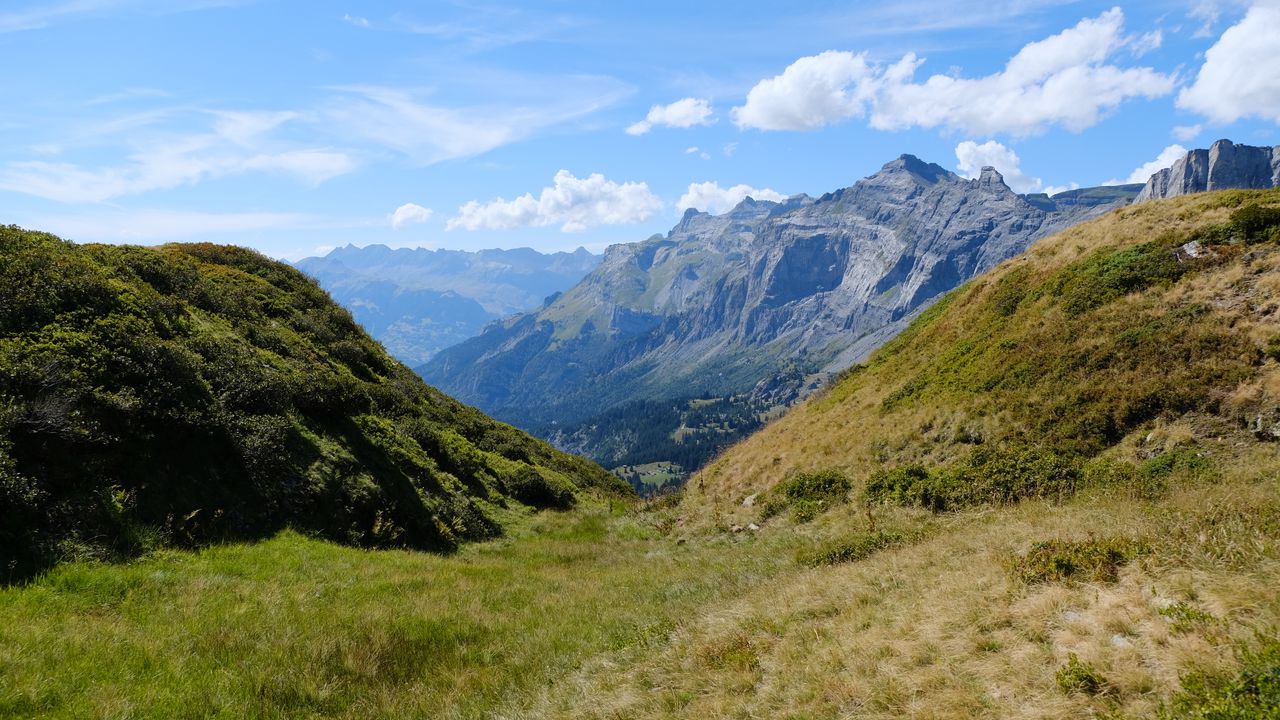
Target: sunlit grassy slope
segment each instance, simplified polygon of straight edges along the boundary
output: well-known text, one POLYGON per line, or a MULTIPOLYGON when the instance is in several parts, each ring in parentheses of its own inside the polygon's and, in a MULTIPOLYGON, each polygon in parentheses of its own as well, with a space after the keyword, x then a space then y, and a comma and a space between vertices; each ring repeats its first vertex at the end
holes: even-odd
POLYGON ((1280 249, 1275 212, 1280 192, 1209 194, 1133 207, 1051 239, 951 295, 862 368, 726 454, 692 481, 683 498, 635 508, 588 499, 572 510, 512 517, 507 538, 466 546, 453 556, 343 548, 288 533, 262 543, 158 554, 126 565, 69 564, 25 586, 0 591, 0 717, 842 718, 1270 718, 1280 715, 1280 459, 1273 430, 1280 421, 1280 249), (1193 238, 1209 253, 1177 251, 1193 238))

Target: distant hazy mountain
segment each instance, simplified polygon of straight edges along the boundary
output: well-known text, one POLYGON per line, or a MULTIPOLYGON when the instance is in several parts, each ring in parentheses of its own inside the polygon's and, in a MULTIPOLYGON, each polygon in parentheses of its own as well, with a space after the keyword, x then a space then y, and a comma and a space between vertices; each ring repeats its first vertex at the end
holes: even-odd
POLYGON ((351 310, 356 320, 394 356, 412 366, 423 363, 440 350, 478 334, 489 321, 538 307, 549 295, 567 289, 600 264, 602 258, 581 248, 574 252, 545 254, 529 249, 467 251, 388 248, 382 244, 360 248, 350 244, 323 257, 309 257, 294 265, 317 280, 338 302, 351 310))
POLYGON ((1161 170, 1152 175, 1137 197, 1137 202, 1199 192, 1227 189, 1265 189, 1280 186, 1280 146, 1262 147, 1235 144, 1229 140, 1217 140, 1209 149, 1193 149, 1169 168, 1161 170))
MULTIPOLYGON (((726 214, 715 216, 690 210, 669 234, 638 243, 609 247, 602 264, 575 286, 540 309, 490 325, 482 334, 439 354, 419 370, 430 382, 504 420, 532 430, 607 464, 625 455, 630 463, 653 460, 616 450, 645 434, 608 411, 636 402, 667 398, 738 397, 743 404, 783 405, 811 389, 820 378, 850 365, 893 335, 913 314, 943 293, 1025 249, 1033 240, 1130 202, 1139 185, 1077 190, 1053 197, 1014 194, 997 171, 986 167, 978 180, 968 180, 906 154, 854 186, 816 198, 797 196, 780 203, 746 200, 726 214), (596 450, 614 448, 607 457, 596 450)), ((673 442, 684 442, 691 430, 717 433, 726 443, 750 427, 722 424, 700 428, 670 428, 673 442)))

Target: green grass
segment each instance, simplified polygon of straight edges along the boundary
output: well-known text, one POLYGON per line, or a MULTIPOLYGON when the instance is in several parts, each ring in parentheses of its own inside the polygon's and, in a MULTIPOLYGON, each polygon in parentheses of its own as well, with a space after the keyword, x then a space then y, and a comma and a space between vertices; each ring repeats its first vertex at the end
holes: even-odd
POLYGON ((483 718, 522 710, 591 655, 624 657, 665 641, 682 615, 788 563, 763 549, 724 554, 712 546, 680 547, 645 524, 640 516, 616 516, 598 509, 534 516, 518 538, 473 546, 450 558, 406 551, 372 551, 343 547, 288 532, 261 543, 225 545, 194 553, 165 552, 128 564, 66 564, 27 586, 0 591, 0 718, 379 717, 483 718))

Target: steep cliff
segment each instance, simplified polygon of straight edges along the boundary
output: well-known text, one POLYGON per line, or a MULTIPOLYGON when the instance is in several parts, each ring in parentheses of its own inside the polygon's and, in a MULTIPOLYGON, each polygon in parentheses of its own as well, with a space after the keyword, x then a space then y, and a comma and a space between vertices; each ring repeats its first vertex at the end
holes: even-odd
POLYGON ((1228 189, 1265 189, 1280 186, 1280 147, 1260 147, 1234 144, 1227 139, 1216 141, 1209 149, 1195 149, 1169 167, 1152 175, 1135 200, 1137 202, 1199 192, 1228 189))

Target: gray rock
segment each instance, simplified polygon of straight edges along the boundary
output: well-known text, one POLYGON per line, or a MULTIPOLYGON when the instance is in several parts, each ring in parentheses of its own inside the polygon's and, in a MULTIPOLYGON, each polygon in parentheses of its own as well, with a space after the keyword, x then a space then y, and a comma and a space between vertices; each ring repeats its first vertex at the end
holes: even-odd
POLYGON ((1226 189, 1265 189, 1280 186, 1280 146, 1262 147, 1235 144, 1224 138, 1216 142, 1208 149, 1193 149, 1170 167, 1154 173, 1139 193, 1135 202, 1164 198, 1193 193, 1226 189))
POLYGON ((905 154, 853 186, 815 198, 797 196, 780 203, 748 199, 721 216, 689 210, 666 236, 608 248, 600 267, 542 309, 491 325, 478 337, 442 352, 419 370, 429 382, 503 420, 535 431, 550 424, 586 423, 604 411, 631 400, 751 393, 778 403, 791 402, 879 346, 942 294, 1018 253, 1039 238, 1127 203, 1138 188, 1101 188, 1027 197, 1014 193, 995 169, 985 168, 977 180, 966 180, 939 166, 905 154))

